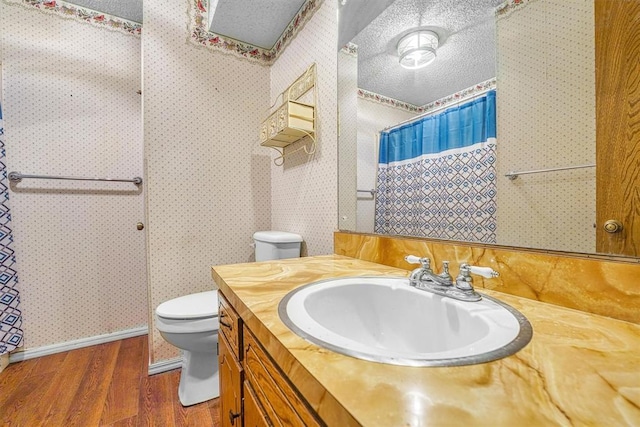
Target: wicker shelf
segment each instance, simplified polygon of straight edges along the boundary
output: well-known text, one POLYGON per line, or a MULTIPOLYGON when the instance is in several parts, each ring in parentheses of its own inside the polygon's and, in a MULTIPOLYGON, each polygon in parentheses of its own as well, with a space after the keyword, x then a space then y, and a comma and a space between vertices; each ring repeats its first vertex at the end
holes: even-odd
POLYGON ((275 147, 282 148, 306 136, 312 136, 315 134, 314 105, 309 104, 296 101, 288 101, 282 105, 262 123, 260 131, 260 142, 262 146, 275 147))
MULTIPOLYGON (((260 127, 260 145, 277 149, 281 154, 280 158, 284 161, 284 148, 301 139, 308 137, 314 142, 310 151, 306 146, 302 147, 308 154, 314 154, 316 141, 316 112, 315 108, 316 98, 315 84, 316 76, 316 67, 313 63, 302 75, 281 94, 283 100, 281 105, 264 120, 260 127), (304 102, 298 99, 313 88, 313 102, 304 102)), ((295 150, 289 154, 299 150, 295 150)))

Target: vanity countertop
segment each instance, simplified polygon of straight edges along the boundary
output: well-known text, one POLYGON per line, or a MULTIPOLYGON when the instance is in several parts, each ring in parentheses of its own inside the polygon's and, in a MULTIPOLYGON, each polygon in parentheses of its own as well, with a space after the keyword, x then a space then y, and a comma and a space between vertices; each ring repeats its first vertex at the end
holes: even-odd
POLYGON ((534 331, 532 341, 518 353, 500 360, 482 364, 458 367, 402 367, 360 360, 323 349, 302 339, 289 330, 278 317, 278 303, 290 291, 307 283, 335 277, 373 275, 408 276, 408 271, 338 255, 328 255, 286 260, 218 266, 212 268, 213 277, 222 292, 291 381, 329 426, 432 426, 455 425, 473 426, 600 425, 605 426, 640 425, 640 325, 564 308, 489 290, 480 291, 505 302, 523 313, 531 323, 534 331))

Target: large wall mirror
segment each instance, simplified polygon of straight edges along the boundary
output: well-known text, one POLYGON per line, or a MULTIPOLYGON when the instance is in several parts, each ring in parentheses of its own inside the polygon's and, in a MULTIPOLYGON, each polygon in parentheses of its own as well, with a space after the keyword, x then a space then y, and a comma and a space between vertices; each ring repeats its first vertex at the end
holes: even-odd
POLYGON ((637 83, 640 78, 640 2, 622 2, 614 0, 531 0, 527 1, 481 0, 466 3, 452 0, 339 0, 338 96, 339 100, 339 226, 341 230, 424 237, 589 254, 640 256, 640 91, 637 83))

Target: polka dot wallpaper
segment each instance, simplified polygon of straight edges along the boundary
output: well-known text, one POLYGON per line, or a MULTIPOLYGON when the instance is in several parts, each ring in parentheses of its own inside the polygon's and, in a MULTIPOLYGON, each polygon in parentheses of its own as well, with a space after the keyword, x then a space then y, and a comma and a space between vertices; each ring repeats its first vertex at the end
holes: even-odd
MULTIPOLYGON (((317 126, 318 142, 316 153, 310 156, 301 151, 287 158, 283 166, 271 165, 271 225, 273 229, 294 232, 304 236, 303 252, 308 255, 333 254, 333 231, 337 229, 338 220, 337 181, 337 41, 336 2, 325 0, 320 8, 270 68, 270 83, 271 102, 314 62, 317 64, 317 79, 318 99, 317 112, 318 122, 317 126)), ((286 150, 296 150, 305 140, 290 145, 286 150)), ((266 148, 260 148, 262 153, 268 152, 266 148)), ((277 157, 274 149, 270 157, 277 157)))
MULTIPOLYGON (((157 304, 181 295, 215 289, 210 270, 212 265, 253 261, 253 252, 251 246, 253 232, 271 228, 270 201, 271 185, 270 152, 258 144, 260 122, 269 106, 269 68, 244 59, 196 46, 188 41, 186 0, 144 1, 143 57, 144 137, 148 188, 147 199, 148 221, 148 254, 151 318, 157 304)), ((179 351, 164 341, 152 324, 150 337, 152 342, 152 363, 177 356, 179 351)))
POLYGON ((580 252, 593 252, 595 248, 595 168, 530 175, 524 175, 513 181, 504 176, 507 172, 562 167, 595 163, 595 51, 593 27, 594 19, 593 1, 571 0, 559 2, 552 0, 537 0, 497 20, 498 66, 497 101, 498 135, 497 181, 498 209, 497 239, 499 244, 580 252))
MULTIPOLYGON (((0 3, 0 41, 2 45, 3 90, 2 96, 6 135, 7 170, 28 174, 130 178, 143 175, 141 121, 140 38, 43 13, 36 9, 0 3)), ((25 340, 25 350, 146 325, 147 317, 145 234, 136 230, 136 222, 144 221, 143 192, 131 183, 97 183, 77 181, 25 180, 10 187, 10 198, 25 340)))
POLYGON ((144 31, 140 39, 0 2, 3 47, 4 89, 9 169, 29 173, 63 175, 144 177, 143 192, 129 184, 26 180, 12 189, 16 244, 25 317, 26 348, 110 332, 150 323, 151 361, 156 362, 179 356, 178 350, 165 342, 154 327, 153 312, 159 303, 185 294, 215 289, 210 270, 211 265, 253 261, 252 235, 256 230, 279 229, 301 233, 305 239, 305 252, 311 255, 333 252, 332 233, 337 226, 336 10, 334 2, 326 1, 270 67, 193 45, 188 40, 187 0, 161 0, 144 3, 144 31), (273 166, 275 151, 259 146, 258 130, 272 100, 313 62, 318 63, 318 150, 312 157, 296 153, 281 167, 273 166), (143 220, 146 209, 145 231, 136 231, 135 223, 143 220))
POLYGON ((356 230, 357 203, 356 205, 357 185, 357 118, 358 112, 357 105, 358 101, 357 90, 357 56, 346 52, 343 48, 338 54, 338 98, 339 106, 338 113, 339 117, 338 146, 338 189, 339 229, 344 230, 356 230))
MULTIPOLYGON (((366 99, 358 97, 357 102, 358 147, 357 152, 357 180, 359 189, 372 189, 376 187, 379 141, 379 132, 383 129, 413 118, 417 114, 401 108, 393 107, 366 99)), ((374 233, 375 207, 375 199, 365 193, 359 193, 357 203, 357 227, 355 231, 370 233, 374 233)))

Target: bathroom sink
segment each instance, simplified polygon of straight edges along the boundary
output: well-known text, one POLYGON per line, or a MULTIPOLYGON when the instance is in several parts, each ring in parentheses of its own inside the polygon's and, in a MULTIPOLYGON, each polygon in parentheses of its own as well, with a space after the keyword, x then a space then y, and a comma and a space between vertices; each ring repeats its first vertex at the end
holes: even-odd
POLYGON ((487 362, 511 355, 525 346, 531 340, 532 330, 526 318, 515 309, 485 294, 478 302, 464 302, 411 287, 407 278, 375 276, 338 278, 311 283, 286 294, 279 306, 280 319, 296 334, 321 347, 361 359, 404 366, 456 366, 487 362))

